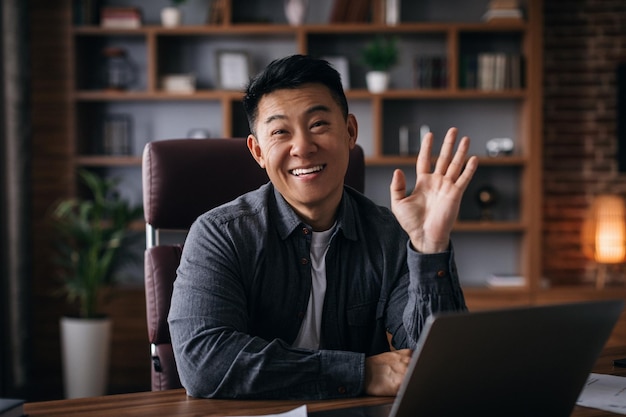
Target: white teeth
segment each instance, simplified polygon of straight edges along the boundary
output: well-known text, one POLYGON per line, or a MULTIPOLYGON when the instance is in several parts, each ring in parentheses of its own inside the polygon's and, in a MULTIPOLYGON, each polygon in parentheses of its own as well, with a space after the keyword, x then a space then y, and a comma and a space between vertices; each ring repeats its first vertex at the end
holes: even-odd
POLYGON ((293 175, 298 176, 302 175, 309 174, 321 171, 323 169, 323 165, 319 165, 314 167, 303 169, 295 169, 291 171, 293 175))

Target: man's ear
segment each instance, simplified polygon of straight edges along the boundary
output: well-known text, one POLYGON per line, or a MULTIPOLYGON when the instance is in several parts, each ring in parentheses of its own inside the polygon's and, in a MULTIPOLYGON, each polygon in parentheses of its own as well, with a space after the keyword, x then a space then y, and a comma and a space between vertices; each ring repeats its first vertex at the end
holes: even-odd
POLYGON ((261 148, 258 143, 257 139, 251 133, 247 138, 247 146, 249 150, 253 157, 259 165, 260 167, 265 168, 265 164, 264 159, 261 148))
POLYGON ((347 120, 347 128, 349 144, 349 149, 353 149, 356 144, 356 142, 358 135, 358 125, 356 117, 352 114, 349 114, 347 120))

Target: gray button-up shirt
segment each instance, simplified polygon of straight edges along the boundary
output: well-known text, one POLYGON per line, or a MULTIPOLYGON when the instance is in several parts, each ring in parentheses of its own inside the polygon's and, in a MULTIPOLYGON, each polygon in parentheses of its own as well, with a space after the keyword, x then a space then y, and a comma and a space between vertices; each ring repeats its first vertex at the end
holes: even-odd
POLYGON ((322 316, 320 350, 299 349, 290 346, 296 338, 306 310, 311 288, 310 246, 312 229, 302 221, 269 182, 258 189, 200 216, 193 225, 186 240, 173 294, 169 322, 175 356, 181 380, 189 395, 198 397, 246 398, 319 399, 356 396, 364 392, 364 357, 390 350, 386 333, 393 335, 392 343, 395 348, 414 348, 426 318, 433 312, 466 310, 454 263, 453 251, 425 256, 412 250, 407 236, 389 209, 378 206, 363 195, 346 186, 337 215, 337 224, 326 258, 327 289, 322 316))

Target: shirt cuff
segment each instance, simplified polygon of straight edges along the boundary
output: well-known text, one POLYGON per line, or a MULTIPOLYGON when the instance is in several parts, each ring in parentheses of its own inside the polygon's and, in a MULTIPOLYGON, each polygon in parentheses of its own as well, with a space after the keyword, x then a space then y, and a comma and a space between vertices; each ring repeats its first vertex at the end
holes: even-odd
POLYGON ((418 289, 422 289, 426 291, 435 291, 438 293, 447 293, 454 292, 455 285, 458 285, 458 278, 454 262, 454 251, 450 243, 448 251, 432 254, 423 254, 416 251, 412 248, 409 240, 408 244, 408 262, 410 274, 410 281, 418 286, 418 289))
POLYGON ((323 380, 327 381, 328 398, 346 398, 361 395, 364 389, 365 355, 362 353, 333 350, 321 350, 321 375, 323 380))

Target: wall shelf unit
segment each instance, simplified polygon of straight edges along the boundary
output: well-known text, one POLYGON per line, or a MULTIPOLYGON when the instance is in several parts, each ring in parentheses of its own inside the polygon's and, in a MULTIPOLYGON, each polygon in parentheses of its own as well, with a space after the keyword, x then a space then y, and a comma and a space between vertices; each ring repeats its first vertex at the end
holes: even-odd
MULTIPOLYGON (((487 271, 525 276, 525 286, 505 294, 509 304, 527 304, 540 286, 541 206, 541 108, 542 4, 540 0, 521 0, 525 18, 518 22, 481 22, 488 0, 443 2, 404 2, 399 25, 381 24, 375 12, 367 22, 327 23, 334 0, 319 1, 317 16, 296 27, 286 23, 279 0, 261 0, 255 5, 274 21, 259 23, 243 16, 238 0, 230 0, 223 24, 202 24, 197 16, 208 14, 207 2, 191 0, 184 12, 194 17, 178 28, 163 28, 158 21, 158 5, 148 0, 122 0, 110 3, 140 7, 145 16, 142 27, 135 29, 107 29, 94 24, 71 27, 71 67, 74 73, 73 110, 75 166, 98 170, 108 175, 123 173, 122 190, 132 201, 141 202, 140 175, 140 155, 146 141, 186 136, 190 128, 205 128, 214 137, 246 136, 248 131, 241 104, 242 92, 217 89, 216 53, 220 50, 246 51, 256 72, 274 59, 293 53, 346 57, 349 63, 350 88, 346 90, 350 106, 360 123, 359 142, 366 151, 366 194, 379 204, 388 205, 388 184, 393 168, 404 168, 410 182, 414 178, 415 146, 408 155, 399 155, 398 130, 402 125, 416 132, 421 125, 428 125, 440 141, 449 126, 458 126, 460 134, 472 137, 472 153, 480 157, 480 168, 466 195, 454 234, 455 248, 464 287, 468 289, 468 304, 483 307, 500 304, 503 291, 486 288, 487 271), (381 94, 370 94, 365 87, 365 68, 361 63, 359 50, 378 35, 397 37, 401 50, 400 63, 391 71, 392 87, 381 94), (472 60, 485 53, 521 57, 515 71, 520 85, 489 90, 468 83, 469 77, 480 77, 472 60), (102 64, 101 49, 112 46, 125 48, 137 71, 135 82, 125 91, 106 91, 97 76, 102 64), (131 151, 126 155, 106 155, 102 150, 102 126, 107 115, 121 113, 133 117, 131 151), (445 84, 439 88, 420 88, 416 78, 416 58, 434 55, 443 57, 445 84), (477 188, 484 185, 494 185, 501 201, 492 209, 497 213, 491 221, 480 220, 480 210, 474 198, 477 188), (197 89, 190 93, 169 93, 160 88, 163 75, 193 73, 197 89), (511 137, 516 145, 512 155, 486 157, 486 141, 496 137, 511 137)), ((382 0, 372 0, 377 8, 382 0)))

